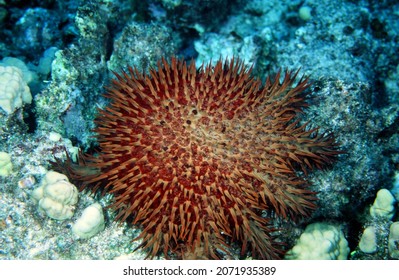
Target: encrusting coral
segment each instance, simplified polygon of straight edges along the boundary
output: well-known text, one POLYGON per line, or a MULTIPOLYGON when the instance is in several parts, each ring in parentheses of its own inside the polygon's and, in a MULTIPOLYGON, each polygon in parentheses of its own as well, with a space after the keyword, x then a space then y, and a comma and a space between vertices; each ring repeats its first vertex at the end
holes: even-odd
POLYGON ((79 182, 81 189, 114 194, 114 202, 111 207, 118 212, 117 219, 139 226, 143 232, 136 238, 142 240, 141 247, 148 251, 148 257, 154 257, 162 251, 166 257, 191 258, 221 258, 221 252, 229 253, 228 248, 235 243, 241 244, 241 255, 251 252, 254 258, 271 259, 280 258, 283 252, 281 245, 271 235, 270 219, 262 211, 272 212, 281 218, 292 219, 308 215, 315 207, 315 194, 307 189, 308 184, 301 172, 306 175, 309 170, 322 168, 333 162, 339 153, 333 135, 319 133, 317 128, 308 129, 308 124, 300 125, 300 114, 306 105, 306 90, 309 86, 308 79, 302 79, 296 84, 297 73, 287 71, 282 81, 280 71, 273 79, 267 78, 264 85, 237 59, 219 61, 213 66, 209 64, 196 69, 194 61, 188 65, 182 60, 171 58, 170 64, 164 59, 158 63, 158 70, 151 69, 149 75, 142 74, 135 68, 117 75, 105 94, 110 100, 109 106, 100 110, 96 120, 99 149, 97 153, 81 155, 78 163, 74 163, 68 158, 66 162, 57 161, 53 166, 68 175, 72 181, 79 182))

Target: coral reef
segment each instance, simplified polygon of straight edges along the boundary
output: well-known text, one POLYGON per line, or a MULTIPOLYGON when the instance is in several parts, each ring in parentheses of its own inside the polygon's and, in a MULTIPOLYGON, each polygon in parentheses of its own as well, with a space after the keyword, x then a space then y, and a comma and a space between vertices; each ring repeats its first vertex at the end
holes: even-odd
MULTIPOLYGON (((73 217, 62 221, 54 220, 37 210, 37 204, 31 196, 51 167, 49 162, 55 158, 65 159, 65 150, 75 159, 78 150, 93 153, 100 146, 93 131, 98 110, 106 108, 110 102, 102 96, 114 73, 132 66, 144 72, 162 56, 174 55, 189 61, 194 57, 198 66, 234 57, 242 59, 255 75, 263 79, 285 69, 301 69, 300 73, 310 77, 308 103, 298 125, 311 121, 312 127, 320 127, 320 133, 332 132, 344 153, 330 170, 308 172, 306 178, 309 183, 308 189, 317 193, 316 208, 312 214, 299 220, 271 219, 269 211, 259 214, 265 219, 270 219, 270 228, 278 228, 276 241, 284 243, 287 250, 294 246, 307 225, 322 222, 339 227, 346 239, 350 250, 348 259, 397 259, 398 255, 393 245, 397 241, 398 202, 390 203, 390 218, 379 215, 371 216, 370 211, 379 190, 386 189, 398 200, 399 132, 399 63, 397 42, 399 26, 397 15, 399 8, 397 1, 362 0, 358 1, 297 0, 291 1, 265 0, 234 1, 158 0, 143 1, 101 0, 86 1, 76 0, 57 1, 49 0, 22 1, 16 0, 0 1, 0 58, 2 67, 17 67, 24 78, 19 84, 28 85, 33 102, 19 105, 8 113, 0 109, 0 149, 5 169, 0 178, 0 229, 0 259, 107 259, 120 258, 143 259, 148 252, 133 249, 140 244, 139 240, 132 242, 142 231, 125 223, 114 223, 117 212, 105 207, 112 204, 113 195, 100 197, 81 192, 73 217), (92 237, 77 240, 71 228, 86 207, 97 202, 104 208, 105 228, 92 237), (8 158, 12 159, 12 169, 8 168, 8 158)), ((240 248, 234 245, 230 248, 231 258, 240 258, 240 248)))

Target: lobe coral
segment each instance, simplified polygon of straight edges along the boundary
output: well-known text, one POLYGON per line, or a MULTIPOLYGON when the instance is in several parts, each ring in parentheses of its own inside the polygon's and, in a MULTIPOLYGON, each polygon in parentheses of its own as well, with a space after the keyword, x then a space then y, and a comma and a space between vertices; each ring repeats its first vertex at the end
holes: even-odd
POLYGON ((188 64, 182 60, 172 57, 169 64, 164 58, 158 64, 158 69, 151 69, 149 75, 141 74, 138 70, 129 67, 128 71, 117 74, 106 94, 110 101, 109 107, 100 110, 96 120, 99 149, 97 153, 81 155, 78 163, 74 163, 68 158, 66 162, 58 161, 54 164, 76 182, 80 182, 81 188, 115 195, 111 208, 117 212, 117 219, 140 227, 143 232, 136 238, 142 241, 140 247, 147 251, 151 258, 163 253, 165 257, 217 259, 230 252, 230 247, 241 246, 241 256, 251 253, 254 258, 277 259, 283 254, 282 245, 275 240, 270 218, 274 215, 284 219, 295 219, 309 215, 315 207, 315 194, 309 190, 306 175, 309 170, 324 168, 333 162, 339 153, 333 135, 319 133, 317 128, 310 129, 308 123, 300 124, 300 116, 306 104, 306 93, 309 86, 308 78, 303 78, 296 82, 298 72, 285 71, 283 78, 280 72, 272 79, 268 77, 264 83, 251 75, 251 69, 246 68, 241 61, 234 59, 223 61, 196 68, 194 62, 188 64))

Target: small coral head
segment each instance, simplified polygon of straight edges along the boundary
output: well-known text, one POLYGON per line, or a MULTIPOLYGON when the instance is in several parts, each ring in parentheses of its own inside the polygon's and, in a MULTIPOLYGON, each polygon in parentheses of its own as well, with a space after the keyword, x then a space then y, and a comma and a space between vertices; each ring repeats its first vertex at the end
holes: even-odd
POLYGON ((167 257, 170 252, 180 253, 179 257, 218 258, 221 251, 227 252, 230 245, 235 242, 241 244, 242 255, 251 250, 254 257, 271 259, 278 258, 281 253, 280 246, 271 236, 270 221, 264 211, 274 213, 282 218, 292 218, 307 215, 315 208, 313 193, 307 189, 308 182, 297 172, 325 167, 338 155, 332 135, 317 134, 317 129, 307 129, 307 125, 300 125, 300 113, 305 105, 305 91, 309 86, 308 79, 301 79, 296 83, 297 73, 285 72, 282 78, 280 71, 273 79, 267 78, 265 84, 251 76, 251 70, 244 67, 243 63, 235 59, 222 61, 196 69, 194 62, 188 65, 182 60, 172 58, 169 64, 165 59, 158 63, 158 70, 152 69, 149 75, 144 75, 132 68, 115 77, 106 95, 110 100, 109 106, 100 111, 96 121, 99 146, 99 153, 95 155, 85 155, 81 160, 82 168, 71 175, 83 182, 83 186, 113 194, 115 200, 112 206, 118 213, 118 219, 141 226, 142 247, 153 257, 162 251, 167 257))

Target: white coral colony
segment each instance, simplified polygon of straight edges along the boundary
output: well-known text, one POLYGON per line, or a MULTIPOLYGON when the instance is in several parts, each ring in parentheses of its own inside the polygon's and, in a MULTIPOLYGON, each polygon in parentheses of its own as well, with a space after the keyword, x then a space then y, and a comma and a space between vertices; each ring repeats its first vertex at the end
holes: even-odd
POLYGON ((13 113, 16 109, 21 107, 25 103, 31 104, 32 99, 30 90, 26 83, 23 79, 23 75, 20 69, 16 67, 12 66, 0 66, 0 108, 4 110, 8 114, 13 113))
POLYGON ((75 223, 72 227, 72 231, 80 238, 89 238, 95 235, 99 232, 103 230, 105 226, 104 221, 104 217, 102 209, 100 203, 94 203, 88 207, 84 210, 81 216, 75 223))
POLYGON ((287 253, 285 257, 288 259, 313 260, 342 260, 347 258, 349 251, 348 243, 339 227, 324 223, 315 223, 307 226, 294 247, 289 251, 287 253))
POLYGON ((76 187, 69 182, 68 178, 64 175, 53 171, 46 172, 46 174, 41 183, 41 186, 33 191, 32 196, 38 203, 38 207, 39 211, 44 212, 51 218, 58 220, 65 220, 70 218, 74 215, 75 206, 78 200, 78 191, 76 187))

